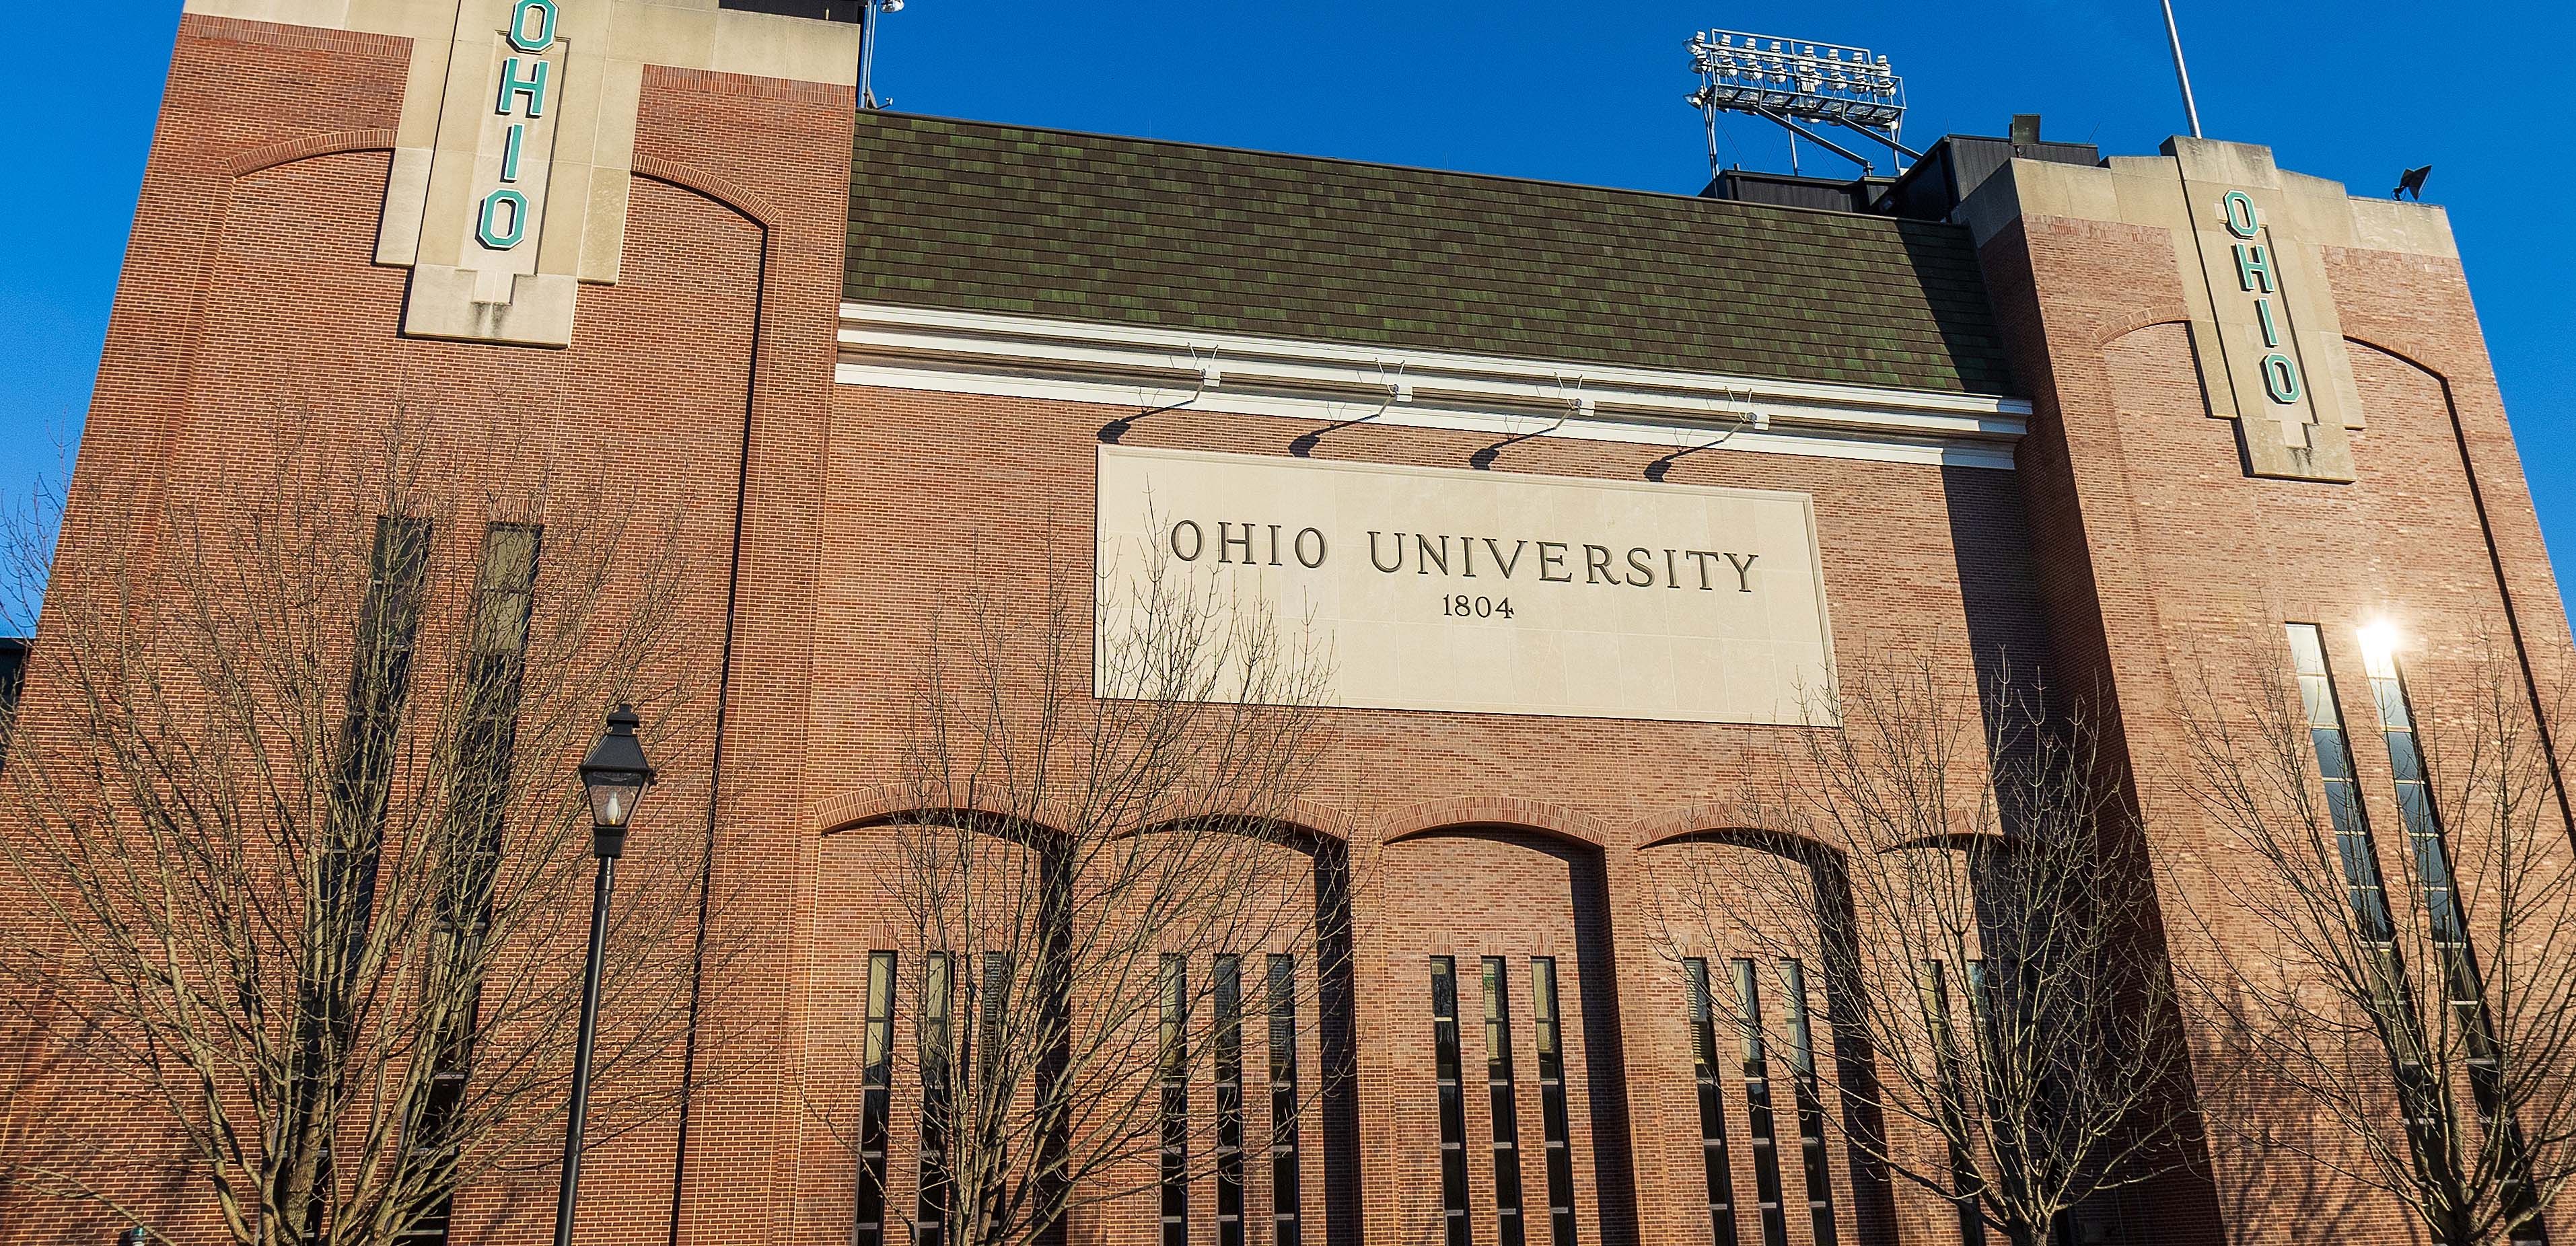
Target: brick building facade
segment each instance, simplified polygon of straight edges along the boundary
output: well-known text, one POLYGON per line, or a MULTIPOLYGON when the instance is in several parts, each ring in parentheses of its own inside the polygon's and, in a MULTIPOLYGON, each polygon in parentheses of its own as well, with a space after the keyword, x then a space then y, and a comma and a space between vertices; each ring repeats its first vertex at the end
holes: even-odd
MULTIPOLYGON (((1907 652, 1962 690, 2010 660, 2111 705, 2166 905, 2245 886, 2175 775, 2185 678, 2290 622, 2317 622, 2333 661, 2359 671, 2358 625, 2394 620, 2427 697, 2485 636, 2541 663, 2564 655, 2569 633, 2457 255, 2440 209, 2351 198, 2246 146, 2176 138, 2163 155, 2081 163, 2009 159, 1931 221, 1569 186, 855 111, 852 27, 689 0, 563 0, 540 13, 499 0, 188 0, 80 459, 81 482, 131 499, 210 497, 285 460, 293 436, 362 454, 397 412, 429 413, 430 458, 476 487, 610 478, 610 504, 670 509, 691 555, 678 663, 720 697, 720 716, 656 742, 665 773, 636 839, 705 844, 735 957, 695 1003, 721 1075, 668 1117, 601 1142, 585 1170, 582 1241, 841 1242, 853 1232, 851 1128, 871 950, 904 948, 880 890, 885 826, 903 815, 901 739, 930 616, 974 590, 1028 602, 1046 587, 1045 550, 1085 577, 1114 464, 1161 450, 1177 472, 1361 464, 1390 496, 1541 476, 1583 498, 1801 498, 1810 527, 1760 556, 1814 568, 1819 638, 1772 604, 1762 653, 1720 673, 1773 689, 1700 698, 1556 661, 1495 679, 1438 665, 1440 619, 1380 631, 1402 661, 1354 661, 1307 829, 1373 855, 1351 913, 1354 1095, 1309 1142, 1305 1241, 1439 1242, 1443 1213, 1428 964, 1500 958, 1522 993, 1539 957, 1556 973, 1576 1241, 1684 1246, 1712 1240, 1686 988, 1645 915, 1686 854, 1725 854, 1730 809, 1798 751, 1776 693, 1816 659, 1907 652), (2261 237, 2268 270, 2239 281, 2237 243, 2261 237)), ((2413 1240, 2395 1207, 2309 1201, 2224 1160, 2086 1210, 2083 1242, 2413 1240)), ((1842 1241, 1957 1242, 1956 1216, 1921 1190, 1857 1188, 1850 1155, 1827 1145, 1825 1200, 1842 1241)), ((462 1240, 538 1241, 553 1177, 540 1170, 463 1196, 462 1240)), ((25 1192, 0 1194, 0 1240, 103 1241, 123 1219, 25 1192)), ((145 1164, 119 1196, 187 1241, 213 1231, 145 1164)), ((115 1129, 75 1079, 35 1083, 59 1130, 115 1129)), ((73 511, 61 555, 74 563, 146 538, 73 511)), ((1492 1240, 1492 1173, 1468 1165, 1475 1240, 1492 1240)), ((1516 1091, 1526 1146, 1549 1109, 1528 1074, 1516 1091)), ((1471 1153, 1494 1127, 1483 1096, 1465 1096, 1471 1153)), ((1146 1241, 1147 1224, 1076 1226, 1096 1241, 1146 1241)), ((2362 760, 2369 801, 2393 803, 2386 764, 2362 760)), ((910 1198, 901 1122, 889 1198, 910 1198)), ((1526 999, 1513 1046, 1536 1067, 1526 999)), ((1809 1216, 1788 1215, 1785 1242, 1816 1241, 1809 1216)), ((1680 591, 1689 562, 1644 570, 1680 591)), ((1734 1188, 1760 1184, 1740 1146, 1734 1188)))

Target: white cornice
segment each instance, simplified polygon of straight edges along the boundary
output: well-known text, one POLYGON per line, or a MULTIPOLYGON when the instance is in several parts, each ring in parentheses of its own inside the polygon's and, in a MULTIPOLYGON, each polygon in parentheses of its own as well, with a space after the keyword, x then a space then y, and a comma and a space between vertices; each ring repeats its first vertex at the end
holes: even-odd
POLYGON ((844 384, 1153 407, 1188 400, 1194 409, 1334 422, 1353 421, 1659 445, 2008 469, 2031 407, 2020 399, 1606 366, 1168 330, 890 305, 845 303, 840 312, 838 380, 844 384))

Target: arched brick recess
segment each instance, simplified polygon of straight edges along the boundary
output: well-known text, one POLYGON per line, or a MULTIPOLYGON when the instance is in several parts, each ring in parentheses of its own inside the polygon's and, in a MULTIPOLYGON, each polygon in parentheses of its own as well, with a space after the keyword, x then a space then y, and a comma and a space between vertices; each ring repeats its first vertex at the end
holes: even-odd
POLYGON ((2142 312, 2134 319, 2116 322, 2104 327, 2097 335, 2091 344, 2094 350, 2104 350, 2130 335, 2145 330, 2168 325, 2180 327, 2188 335, 2188 320, 2174 316, 2168 309, 2157 308, 2142 312))
MULTIPOLYGON (((888 823, 917 808, 918 790, 902 784, 889 784, 835 796, 818 803, 813 818, 813 831, 820 835, 830 835, 888 823)), ((1349 843, 1354 823, 1345 812, 1302 798, 1265 813, 1284 824, 1325 839, 1349 843)), ((1208 807, 1180 813, 1168 822, 1209 815, 1240 815, 1248 811, 1234 807, 1208 807)), ((1061 812, 1038 818, 1042 822, 1063 826, 1070 818, 1061 812)), ((983 807, 978 811, 994 816, 1011 816, 1006 811, 983 807)))
MULTIPOLYGON (((891 784, 831 798, 817 807, 815 833, 826 836, 897 823, 906 815, 929 811, 919 802, 920 790, 905 785, 891 784)), ((971 812, 1008 821, 1022 816, 1017 812, 987 805, 957 806, 941 806, 942 812, 971 812)), ((1042 825, 1066 826, 1072 820, 1068 811, 1054 810, 1033 819, 1042 825)))
MULTIPOLYGON (((1651 1188, 1704 1189, 1708 1179, 1698 1126, 1700 1107, 1683 958, 1698 958, 1708 974, 1732 1187, 1741 1232, 1755 1234, 1756 1148, 1752 1148, 1747 1086, 1734 1055, 1741 1039, 1730 1012, 1738 989, 1733 970, 1737 958, 1751 961, 1769 1052, 1774 1163, 1786 1198, 1793 1242, 1810 1233, 1804 1195, 1806 1172, 1785 1051, 1784 973, 1770 961, 1775 950, 1734 923, 1813 922, 1814 914, 1763 912, 1770 899, 1763 872, 1785 862, 1825 863, 1837 879, 1839 851, 1809 836, 1694 816, 1699 809, 1650 820, 1652 836, 1638 851, 1640 884, 1657 946, 1632 972, 1629 1004, 1631 1083, 1642 1113, 1676 1126, 1660 1136, 1640 1136, 1638 1166, 1651 1188)), ((1866 1043, 1830 1024, 1837 985, 1821 957, 1800 956, 1820 1092, 1832 1120, 1824 1131, 1823 1165, 1831 1190, 1839 1240, 1852 1242, 1939 1241, 1956 1232, 1956 1212, 1946 1203, 1867 1175, 1877 1167, 1848 1140, 1863 1130, 1882 1135, 1891 1125, 1841 1090, 1847 1075, 1864 1084, 1876 1076, 1866 1043)), ((1655 1240, 1690 1241, 1710 1233, 1707 1209, 1668 1200, 1648 1207, 1649 1236, 1655 1240)), ((1808 941, 1803 931, 1787 934, 1791 947, 1808 941)), ((1840 896, 1839 883, 1822 889, 1840 896)), ((1848 896, 1840 911, 1849 920, 1848 896)))
POLYGON ((1708 805, 1695 805, 1634 821, 1620 831, 1620 840, 1643 851, 1670 843, 1710 837, 1723 838, 1774 836, 1801 839, 1819 849, 1827 847, 1819 841, 1791 832, 1747 825, 1739 812, 1708 805))
POLYGON ((774 228, 777 212, 751 191, 720 175, 685 162, 639 152, 634 155, 632 172, 636 175, 682 187, 726 205, 767 230, 774 228))
POLYGON ((1461 1056, 1469 1072, 1465 1116, 1471 1210, 1480 1238, 1496 1231, 1493 1114, 1479 1074, 1486 1066, 1481 963, 1497 957, 1506 985, 1524 1210, 1534 1233, 1544 1233, 1547 1190, 1533 1026, 1534 957, 1550 957, 1556 969, 1578 1221, 1598 1225, 1604 1243, 1633 1243, 1636 1231, 1617 922, 1625 850, 1608 849, 1614 832, 1598 819, 1545 802, 1499 797, 1423 802, 1380 818, 1374 903, 1366 909, 1359 969, 1362 993, 1364 1160, 1370 1221, 1437 1238, 1441 1192, 1428 975, 1432 957, 1454 957, 1458 975, 1461 1056))
POLYGON ((396 141, 395 132, 389 129, 375 128, 328 133, 271 143, 247 149, 228 158, 222 163, 225 171, 237 178, 280 165, 317 156, 360 151, 392 151, 396 141))
POLYGON ((1537 800, 1506 797, 1483 797, 1427 801, 1382 814, 1373 824, 1371 839, 1389 847, 1401 841, 1446 828, 1487 826, 1519 828, 1605 850, 1613 844, 1610 828, 1598 819, 1575 810, 1537 800))

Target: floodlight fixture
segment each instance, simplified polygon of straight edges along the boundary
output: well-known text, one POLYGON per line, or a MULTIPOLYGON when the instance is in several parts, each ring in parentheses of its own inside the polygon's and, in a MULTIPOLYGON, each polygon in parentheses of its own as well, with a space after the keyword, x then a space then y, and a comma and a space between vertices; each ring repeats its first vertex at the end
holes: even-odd
POLYGON ((882 15, 900 12, 906 0, 861 0, 861 45, 857 81, 859 110, 872 111, 890 107, 892 100, 879 98, 873 91, 872 78, 879 31, 879 19, 882 15))
POLYGON ((1920 156, 1899 141, 1906 105, 1902 78, 1894 72, 1887 57, 1860 47, 1723 30, 1696 33, 1688 45, 1701 84, 1688 100, 1705 114, 1710 132, 1712 169, 1716 169, 1715 129, 1720 112, 1737 112, 1762 117, 1814 142, 1871 169, 1871 163, 1798 123, 1835 125, 1860 133, 1906 157, 1920 156))

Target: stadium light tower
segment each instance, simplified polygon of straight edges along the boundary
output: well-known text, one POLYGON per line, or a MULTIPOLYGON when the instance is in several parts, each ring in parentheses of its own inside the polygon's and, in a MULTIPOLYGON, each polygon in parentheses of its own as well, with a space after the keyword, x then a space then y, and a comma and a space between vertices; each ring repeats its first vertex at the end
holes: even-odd
POLYGON ((1917 159, 1922 155, 1899 141, 1905 104, 1902 78, 1894 73, 1887 58, 1863 48, 1713 29, 1696 34, 1688 45, 1702 85, 1688 99, 1706 118, 1712 174, 1720 172, 1716 131, 1719 112, 1739 112, 1767 119, 1791 131, 1794 160, 1795 139, 1801 137, 1862 166, 1865 176, 1874 171, 1874 162, 1799 123, 1836 125, 1873 139, 1904 158, 1917 159))

